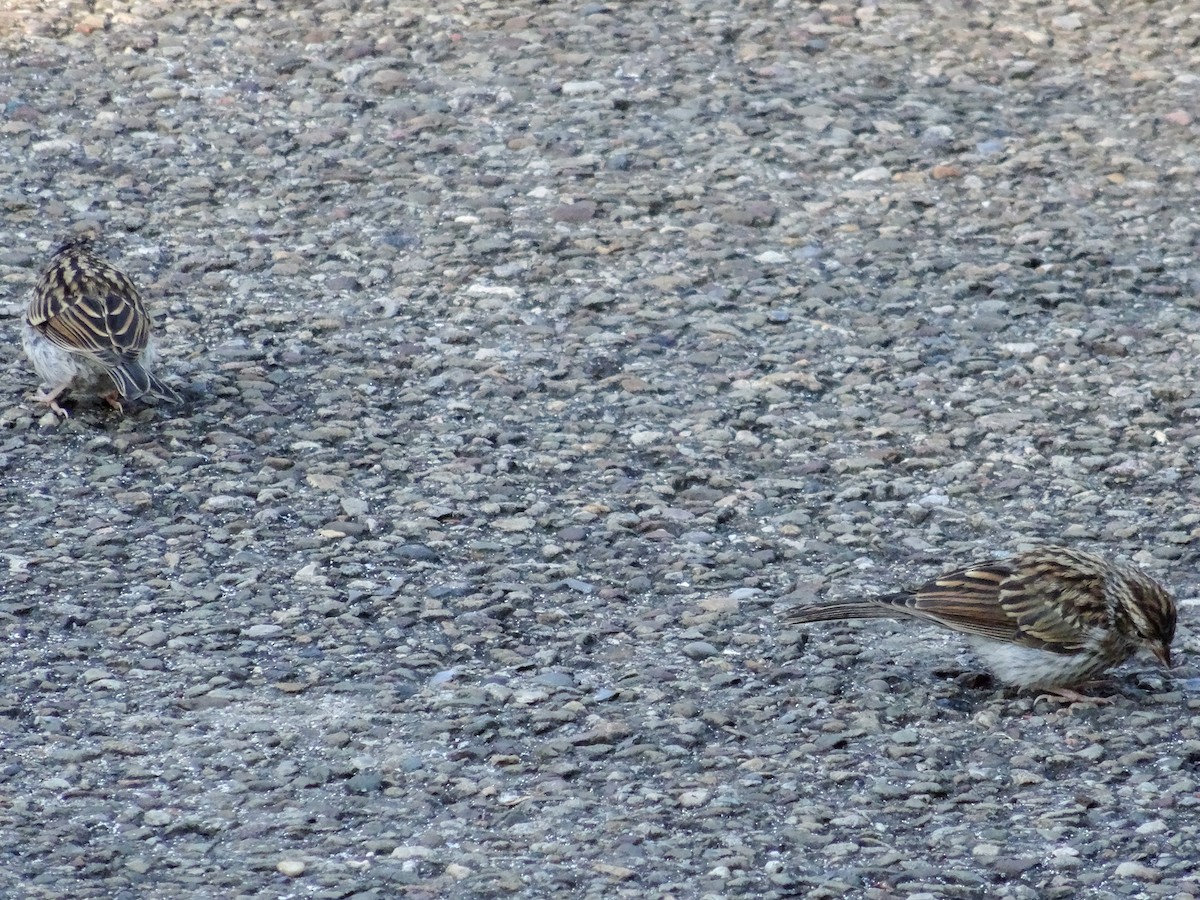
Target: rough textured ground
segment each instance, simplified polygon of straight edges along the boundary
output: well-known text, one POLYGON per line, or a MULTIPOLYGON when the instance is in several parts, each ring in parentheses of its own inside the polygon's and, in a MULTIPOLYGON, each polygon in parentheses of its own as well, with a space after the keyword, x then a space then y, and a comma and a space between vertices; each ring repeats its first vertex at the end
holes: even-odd
POLYGON ((1164 897, 1200 897, 1200 683, 1196 664, 1200 470, 1200 267, 1196 264, 1200 7, 1190 2, 725 2, 135 2, 14 1, 0 11, 0 335, 11 349, 0 365, 4 657, 0 662, 0 897, 151 897, 1164 897), (779 611, 810 596, 885 589, 977 557, 1051 540, 1132 558, 1172 585, 1182 601, 1178 670, 1168 677, 1139 660, 1101 686, 1116 703, 1068 708, 990 686, 955 637, 886 623, 781 630, 779 611), (19 353, 19 319, 38 268, 56 239, 84 220, 105 225, 108 254, 142 284, 163 336, 166 375, 190 401, 121 417, 84 402, 60 425, 29 400, 36 380, 19 353))

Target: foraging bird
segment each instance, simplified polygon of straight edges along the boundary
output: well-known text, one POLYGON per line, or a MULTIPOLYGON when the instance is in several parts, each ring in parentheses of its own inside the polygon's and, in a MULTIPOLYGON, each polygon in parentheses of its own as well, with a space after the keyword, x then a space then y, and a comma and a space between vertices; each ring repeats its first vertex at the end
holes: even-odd
POLYGON ((99 394, 118 411, 122 400, 134 400, 148 394, 170 402, 180 402, 180 396, 151 372, 155 356, 150 327, 151 323, 140 294, 128 276, 93 253, 89 234, 75 237, 58 247, 38 279, 23 323, 22 340, 24 350, 44 384, 34 399, 47 404, 56 414, 67 416, 56 400, 68 389, 99 394))
POLYGON ((984 561, 943 575, 916 589, 865 599, 820 602, 794 608, 785 615, 789 623, 869 618, 917 619, 968 635, 977 653, 1000 680, 1022 688, 1036 688, 1070 700, 1090 699, 1068 689, 1144 650, 1150 652, 1166 669, 1171 667, 1170 647, 1176 629, 1177 607, 1172 595, 1139 567, 1108 562, 1095 554, 1049 545, 1001 560, 984 561))

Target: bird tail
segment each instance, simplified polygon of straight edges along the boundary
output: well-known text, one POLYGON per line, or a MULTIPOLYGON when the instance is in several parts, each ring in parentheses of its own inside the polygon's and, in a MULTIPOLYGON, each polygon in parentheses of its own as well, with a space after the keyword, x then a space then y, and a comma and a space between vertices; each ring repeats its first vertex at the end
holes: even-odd
POLYGON ((138 361, 125 361, 110 372, 122 399, 129 401, 136 400, 148 394, 170 403, 182 402, 179 394, 150 372, 138 361))
POLYGON ((909 614, 905 602, 911 595, 900 593, 863 599, 832 600, 798 606, 788 610, 783 617, 786 623, 793 624, 854 619, 892 618, 902 618, 909 614))
POLYGON ((154 396, 169 403, 176 404, 182 402, 181 396, 173 389, 153 374, 148 372, 149 386, 148 392, 154 396))
POLYGON ((133 360, 126 360, 110 370, 110 374, 122 399, 127 400, 134 400, 139 398, 151 389, 150 377, 141 364, 133 360))

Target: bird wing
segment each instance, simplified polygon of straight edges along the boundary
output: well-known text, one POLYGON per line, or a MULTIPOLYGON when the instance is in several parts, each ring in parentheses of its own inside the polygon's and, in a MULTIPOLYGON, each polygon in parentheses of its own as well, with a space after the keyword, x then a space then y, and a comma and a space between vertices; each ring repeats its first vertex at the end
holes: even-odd
POLYGON ((1000 602, 1005 611, 1017 624, 1022 636, 1022 643, 1058 652, 1073 652, 1091 647, 1112 624, 1114 614, 1108 605, 1109 595, 1104 571, 1080 555, 1067 568, 1049 556, 1041 563, 1029 557, 1021 572, 1006 581, 1000 593, 1000 602))
POLYGON ((882 596, 876 600, 915 618, 926 620, 954 630, 1009 642, 1019 639, 1019 630, 1000 602, 1001 586, 1011 574, 1011 568, 1001 563, 980 564, 951 572, 930 581, 915 590, 882 596))
POLYGON ((936 578, 913 592, 881 598, 904 608, 912 616, 933 621, 960 632, 1065 654, 1086 648, 1092 643, 1096 629, 1105 625, 1103 577, 1100 573, 1057 565, 1049 558, 1044 565, 1027 559, 1019 567, 1006 560, 977 564, 936 578))
POLYGON ((140 296, 130 279, 118 270, 88 253, 68 252, 59 255, 38 281, 28 313, 29 322, 52 342, 66 350, 84 354, 111 368, 136 359, 149 340, 149 320, 140 296))

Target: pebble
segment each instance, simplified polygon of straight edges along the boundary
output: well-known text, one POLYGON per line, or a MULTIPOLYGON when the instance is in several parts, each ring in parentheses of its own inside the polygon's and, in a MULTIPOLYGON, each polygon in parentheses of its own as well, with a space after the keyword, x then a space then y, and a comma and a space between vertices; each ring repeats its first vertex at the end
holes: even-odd
POLYGON ((561 87, 562 93, 566 96, 573 96, 603 91, 606 87, 602 82, 593 80, 587 80, 585 81, 572 81, 564 82, 561 87))
POLYGON ((248 626, 243 632, 248 638, 261 639, 275 637, 284 632, 284 627, 278 625, 263 623, 248 626))
POLYGON ((1127 861, 1117 865, 1114 871, 1115 877, 1144 881, 1156 882, 1160 880, 1161 874, 1157 869, 1143 865, 1137 862, 1127 861))
POLYGON ((661 441, 664 437, 664 433, 659 431, 640 431, 630 435, 630 443, 635 447, 643 447, 651 445, 661 441))
POLYGON ((887 167, 877 166, 861 170, 852 176, 852 181, 863 182, 875 182, 888 180, 892 177, 892 173, 887 167))
POLYGON ((347 497, 343 497, 340 501, 340 506, 345 514, 352 517, 359 517, 367 514, 369 510, 369 504, 364 500, 347 497))
POLYGON ((357 794, 369 794, 380 790, 382 786, 382 779, 378 774, 370 773, 360 773, 349 778, 346 782, 346 787, 349 792, 357 794))
POLYGON ((681 793, 678 799, 681 807, 688 808, 692 808, 701 806, 708 802, 711 793, 705 789, 696 789, 681 793))
POLYGON ((515 516, 513 517, 503 517, 498 519, 493 522, 493 527, 501 531, 510 532, 516 532, 527 531, 533 528, 536 524, 533 518, 525 516, 515 516))
POLYGON ((685 655, 692 659, 704 659, 718 655, 719 652, 716 647, 707 642, 701 641, 692 641, 687 643, 683 646, 682 651, 685 655))
POLYGON ((136 641, 144 647, 160 647, 167 642, 167 632, 156 629, 152 629, 149 631, 144 631, 132 640, 136 641))
POLYGON ((592 201, 579 201, 573 203, 560 205, 550 211, 551 218, 556 221, 574 223, 586 222, 595 216, 598 206, 592 201))

